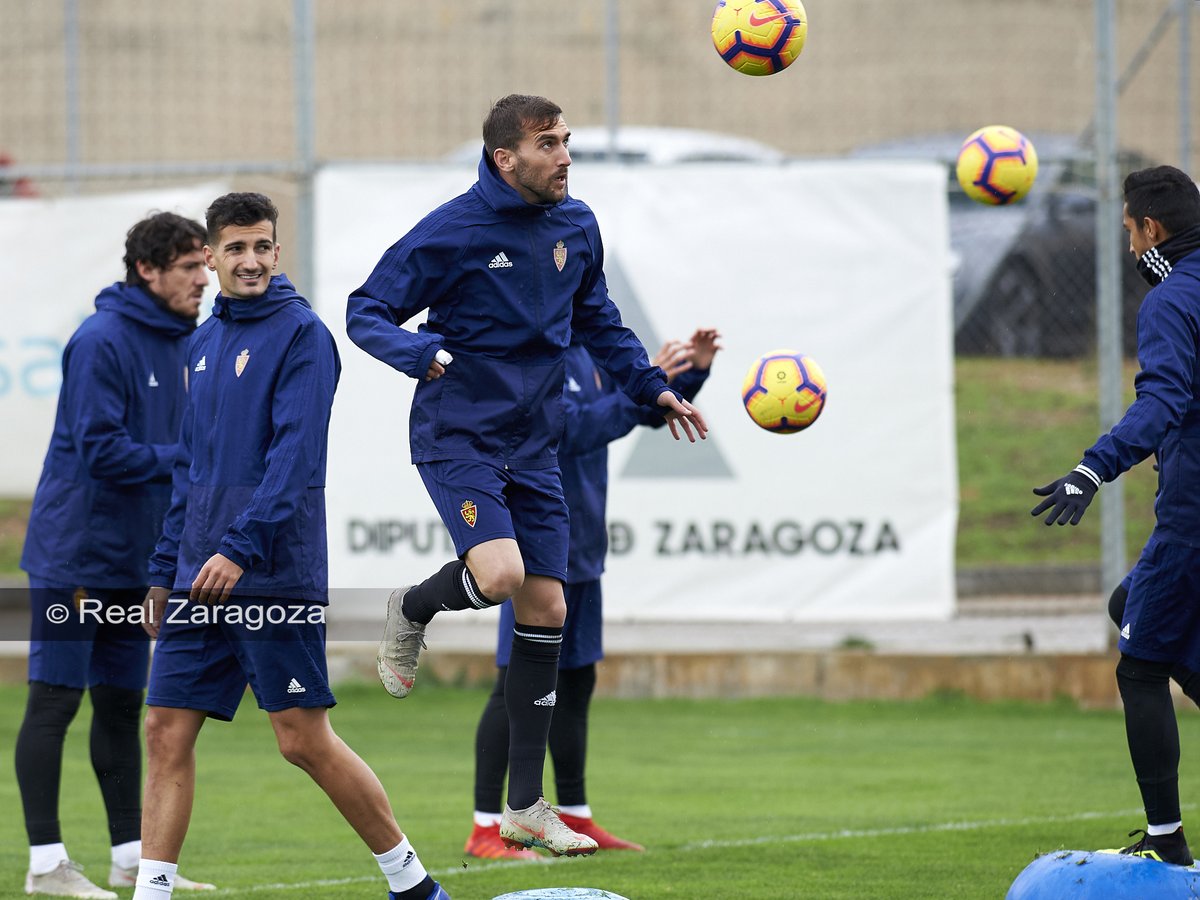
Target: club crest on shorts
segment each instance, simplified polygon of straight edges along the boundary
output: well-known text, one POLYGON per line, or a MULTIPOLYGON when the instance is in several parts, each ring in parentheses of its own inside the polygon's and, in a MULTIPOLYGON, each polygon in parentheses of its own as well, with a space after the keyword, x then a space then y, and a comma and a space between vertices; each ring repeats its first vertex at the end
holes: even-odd
POLYGON ((244 348, 236 358, 235 363, 235 375, 240 378, 241 375, 247 366, 250 354, 248 348, 244 348))
POLYGON ((464 500, 461 505, 460 510, 461 516, 469 527, 474 527, 477 520, 477 508, 474 502, 470 500, 464 500))
POLYGON ((553 250, 553 258, 557 268, 561 272, 564 268, 567 257, 567 249, 563 241, 559 240, 553 250))

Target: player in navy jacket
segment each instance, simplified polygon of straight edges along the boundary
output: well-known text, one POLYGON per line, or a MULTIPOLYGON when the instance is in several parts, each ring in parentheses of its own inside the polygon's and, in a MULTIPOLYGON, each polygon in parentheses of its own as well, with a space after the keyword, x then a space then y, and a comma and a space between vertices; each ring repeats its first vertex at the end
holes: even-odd
POLYGON ((595 842, 566 828, 542 798, 542 774, 565 611, 562 583, 566 576, 568 517, 555 455, 563 424, 564 360, 574 334, 626 394, 637 403, 661 407, 676 438, 680 424, 691 440, 707 431, 700 414, 671 390, 609 298, 603 274, 603 250, 595 217, 586 205, 568 196, 569 132, 558 106, 542 97, 511 95, 495 102, 483 125, 484 152, 475 186, 430 214, 386 252, 366 282, 348 298, 347 333, 363 349, 418 381, 410 416, 411 456, 452 538, 459 558, 419 585, 397 589, 390 598, 378 669, 382 682, 393 696, 404 697, 412 688, 426 625, 437 611, 488 607, 512 596, 517 619, 506 694, 511 727, 509 803, 500 833, 517 845, 539 843, 558 854, 594 853, 595 842), (414 333, 399 327, 425 309, 429 319, 414 333))
POLYGON ((172 213, 157 213, 135 224, 125 236, 126 281, 106 287, 95 299, 96 311, 75 331, 64 351, 56 418, 27 529, 21 564, 29 576, 33 609, 27 710, 17 739, 16 768, 31 851, 26 890, 65 895, 117 896, 93 885, 68 858, 57 813, 64 737, 87 689, 92 700, 91 755, 105 804, 112 846, 111 885, 125 886, 139 856, 141 757, 139 730, 142 698, 147 679, 149 639, 135 621, 120 621, 89 607, 136 608, 148 585, 147 562, 167 509, 181 411, 185 401, 183 371, 186 341, 194 330, 207 277, 202 255, 203 229, 197 222, 172 213), (53 618, 55 610, 70 611, 64 622, 53 618))
POLYGON ((189 397, 183 416, 171 509, 151 563, 147 629, 158 638, 148 690, 146 810, 134 900, 165 900, 176 881, 176 866, 188 828, 195 786, 195 741, 207 717, 231 720, 248 684, 262 709, 267 710, 282 756, 309 773, 376 856, 396 900, 446 900, 446 893, 428 876, 394 818, 386 794, 372 771, 332 730, 327 710, 336 703, 327 678, 324 611, 328 588, 324 496, 328 426, 340 365, 333 336, 284 275, 277 275, 276 208, 269 198, 257 193, 233 193, 216 199, 207 211, 206 263, 217 272, 221 288, 212 318, 198 329, 188 350, 189 397))
MULTIPOLYGON (((643 850, 640 845, 614 836, 594 822, 585 789, 589 705, 596 683, 596 663, 603 658, 601 578, 607 553, 607 524, 608 444, 642 425, 657 428, 666 423, 658 410, 632 403, 597 366, 581 343, 573 342, 567 353, 564 392, 566 419, 559 451, 564 496, 570 512, 570 537, 566 585, 567 610, 560 655, 555 708, 549 735, 559 813, 567 827, 596 841, 599 849, 643 850)), ((475 743, 475 824, 463 852, 479 858, 536 859, 532 850, 505 848, 499 834, 509 734, 504 692, 514 624, 511 602, 501 606, 497 648, 498 677, 478 724, 475 743)), ((719 349, 719 335, 713 329, 699 329, 688 342, 669 341, 653 360, 668 374, 671 386, 691 401, 707 379, 713 357, 719 349)))
POLYGON ((1147 827, 1140 840, 1120 852, 1190 866, 1193 861, 1182 827, 1178 786, 1179 736, 1169 685, 1172 674, 1200 672, 1200 417, 1200 192, 1186 173, 1164 165, 1132 173, 1126 178, 1124 222, 1140 273, 1153 285, 1140 306, 1137 323, 1139 372, 1135 379, 1136 398, 1117 424, 1084 453, 1082 461, 1070 474, 1034 491, 1046 498, 1031 512, 1046 515, 1046 524, 1077 524, 1101 483, 1110 481, 1154 453, 1160 481, 1155 504, 1156 525, 1137 563, 1115 593, 1111 606, 1120 618, 1120 659, 1115 673, 1124 705, 1129 749, 1147 815, 1147 827))

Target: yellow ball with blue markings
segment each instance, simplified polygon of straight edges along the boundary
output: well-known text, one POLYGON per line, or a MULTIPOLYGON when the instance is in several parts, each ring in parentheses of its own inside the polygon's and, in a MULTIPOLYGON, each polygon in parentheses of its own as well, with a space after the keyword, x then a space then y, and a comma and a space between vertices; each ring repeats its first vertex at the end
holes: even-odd
POLYGON ((1006 205, 1021 200, 1032 188, 1038 172, 1038 157, 1033 144, 1020 132, 1008 126, 994 125, 979 129, 967 137, 961 146, 956 163, 956 175, 960 185, 969 198, 987 205, 1006 205))
POLYGON ((714 12, 711 25, 712 40, 719 55, 733 69, 747 75, 760 76, 775 74, 790 65, 800 54, 806 41, 808 24, 805 10, 800 0, 720 0, 714 12))
POLYGON ((817 362, 807 355, 788 349, 772 350, 756 359, 747 371, 742 388, 743 404, 751 419, 761 428, 779 434, 789 434, 806 429, 814 423, 824 409, 827 392, 826 376, 817 362))

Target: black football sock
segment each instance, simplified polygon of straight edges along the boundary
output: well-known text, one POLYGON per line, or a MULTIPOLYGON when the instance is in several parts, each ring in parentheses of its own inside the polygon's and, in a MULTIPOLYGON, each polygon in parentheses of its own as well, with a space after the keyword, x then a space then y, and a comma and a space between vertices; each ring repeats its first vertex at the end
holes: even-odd
POLYGON ((1171 824, 1181 819, 1178 786, 1178 766, 1180 751, 1178 728, 1169 685, 1171 664, 1137 659, 1123 654, 1116 668, 1117 680, 1124 707, 1127 738, 1131 759, 1143 799, 1148 825, 1171 824))
POLYGON ((79 709, 83 690, 31 681, 29 685, 26 712, 17 738, 15 752, 16 774, 22 801, 28 839, 31 846, 60 843, 62 836, 58 812, 63 749, 67 729, 79 709))
POLYGON ((475 770, 474 809, 480 812, 499 813, 503 811, 503 794, 504 780, 508 765, 509 726, 504 689, 508 667, 500 667, 494 688, 487 701, 477 727, 475 745, 475 770))
POLYGON ((516 622, 514 628, 512 648, 505 686, 505 700, 509 723, 509 775, 508 806, 514 810, 526 809, 542 797, 542 780, 549 728, 556 698, 557 663, 562 639, 562 627, 526 626, 516 622))
POLYGON ((558 670, 555 709, 549 732, 549 747, 554 769, 556 792, 556 803, 561 806, 582 806, 587 804, 585 782, 589 706, 596 682, 595 663, 578 668, 558 670))
POLYGON ((460 610, 471 608, 484 609, 504 600, 492 601, 483 594, 466 564, 460 560, 455 560, 442 567, 439 571, 408 591, 403 599, 402 608, 405 617, 414 622, 428 624, 437 612, 460 610))
POLYGON ((91 761, 99 783, 107 814, 111 842, 114 846, 140 839, 141 753, 139 733, 143 691, 119 688, 108 685, 94 685, 89 691, 93 708, 93 715, 90 736, 91 761))

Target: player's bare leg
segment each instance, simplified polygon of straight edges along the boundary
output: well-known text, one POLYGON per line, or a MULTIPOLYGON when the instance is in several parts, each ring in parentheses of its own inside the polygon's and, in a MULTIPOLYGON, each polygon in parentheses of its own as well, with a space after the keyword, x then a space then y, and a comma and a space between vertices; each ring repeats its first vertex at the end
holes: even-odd
POLYGON ((142 854, 145 858, 177 863, 189 827, 195 789, 195 743, 206 718, 204 711, 150 706, 145 717, 145 735, 147 758, 147 772, 144 793, 142 821, 142 854))
POLYGON ((327 795, 338 810, 376 857, 396 898, 433 898, 445 895, 427 873, 396 821, 390 802, 382 785, 373 771, 334 731, 325 708, 301 708, 297 707, 269 713, 281 755, 289 762, 305 771, 327 795))
POLYGON ((133 900, 155 900, 170 896, 174 888, 210 890, 211 886, 179 878, 177 864, 190 822, 195 790, 195 743, 207 716, 203 711, 154 706, 149 706, 145 721, 147 768, 141 827, 141 854, 133 900))
POLYGON ((383 787, 373 771, 333 730, 326 709, 294 708, 268 713, 281 753, 288 762, 307 772, 327 795, 352 828, 374 853, 381 853, 397 844, 403 836, 383 787))

